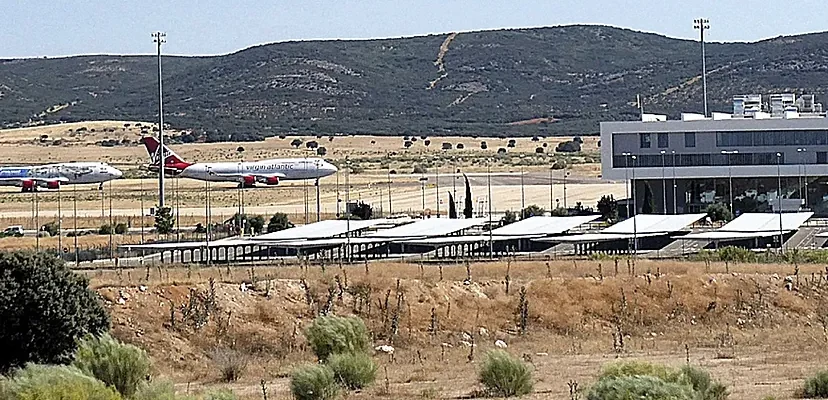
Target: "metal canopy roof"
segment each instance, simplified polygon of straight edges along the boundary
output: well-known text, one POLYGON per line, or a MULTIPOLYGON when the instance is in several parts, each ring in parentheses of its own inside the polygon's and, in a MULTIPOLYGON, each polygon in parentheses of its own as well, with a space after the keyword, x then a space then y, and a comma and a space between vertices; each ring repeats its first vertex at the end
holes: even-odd
POLYGON ((379 238, 397 238, 428 237, 443 236, 486 223, 486 219, 482 218, 462 219, 432 218, 421 220, 405 225, 385 230, 380 230, 367 235, 364 237, 379 238))
POLYGON ((397 220, 375 219, 373 220, 328 220, 312 223, 291 228, 276 232, 261 235, 249 238, 252 241, 276 241, 285 240, 318 239, 329 238, 346 234, 346 233, 358 231, 382 224, 387 224, 391 221, 407 222, 409 220, 397 220))
POLYGON ((704 213, 696 214, 659 215, 651 214, 640 214, 636 215, 632 218, 622 221, 601 231, 602 234, 631 234, 636 233, 639 235, 650 233, 670 233, 679 231, 705 217, 704 213))
MULTIPOLYGON (((489 243, 489 236, 485 234, 481 235, 465 236, 453 236, 429 238, 405 239, 397 242, 409 245, 433 246, 438 247, 455 244, 478 243, 489 243)), ((492 235, 491 240, 495 242, 523 239, 535 237, 540 237, 540 235, 530 236, 523 235, 517 236, 498 236, 492 235)))
POLYGON ((781 218, 781 229, 790 231, 796 230, 813 215, 813 212, 801 212, 797 213, 745 213, 715 231, 728 232, 774 232, 778 233, 780 229, 780 216, 781 218))
POLYGON ((172 242, 156 243, 134 244, 126 244, 119 246, 128 250, 135 249, 175 250, 193 249, 209 247, 211 248, 247 244, 245 240, 239 240, 237 236, 230 238, 226 238, 207 242, 206 241, 188 242, 172 242))
POLYGON ((599 218, 599 215, 591 215, 587 216, 577 216, 557 217, 535 216, 492 230, 492 235, 497 236, 528 236, 532 235, 541 236, 559 234, 595 220, 599 218))
POLYGON ((660 232, 654 232, 652 233, 640 233, 636 235, 632 234, 594 233, 590 233, 574 235, 552 237, 535 239, 533 241, 541 242, 564 243, 592 243, 596 242, 620 240, 632 239, 635 237, 641 238, 646 237, 652 237, 665 235, 668 233, 660 232))
MULTIPOLYGON (((717 230, 715 231, 703 232, 681 236, 676 238, 681 240, 706 241, 737 240, 769 237, 779 235, 779 231, 742 232, 729 232, 717 230)), ((783 234, 787 234, 792 231, 783 231, 783 234)))

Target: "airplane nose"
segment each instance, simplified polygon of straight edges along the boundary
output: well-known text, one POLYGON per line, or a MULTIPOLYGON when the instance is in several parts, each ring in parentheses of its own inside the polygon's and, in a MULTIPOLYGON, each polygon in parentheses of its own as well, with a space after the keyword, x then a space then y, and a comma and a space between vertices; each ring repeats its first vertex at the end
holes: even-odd
POLYGON ((110 172, 113 177, 117 179, 117 178, 121 178, 123 175, 122 171, 118 170, 120 169, 113 168, 112 169, 110 172))

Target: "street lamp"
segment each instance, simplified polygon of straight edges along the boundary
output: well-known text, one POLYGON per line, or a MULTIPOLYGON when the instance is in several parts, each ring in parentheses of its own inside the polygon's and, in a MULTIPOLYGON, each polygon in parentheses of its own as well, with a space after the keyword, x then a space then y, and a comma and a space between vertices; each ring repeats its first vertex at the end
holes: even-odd
POLYGON ((782 153, 776 153, 777 161, 777 170, 778 188, 777 193, 778 203, 779 225, 779 236, 780 252, 784 254, 783 235, 782 212, 782 206, 781 199, 782 201, 781 180, 781 161, 782 153))
POLYGON ((421 184, 422 200, 422 212, 423 218, 425 215, 426 206, 425 189, 425 183, 427 182, 428 178, 424 176, 419 179, 419 180, 421 184))
POLYGON ((525 200, 524 177, 524 154, 520 154, 520 178, 521 200, 521 208, 520 217, 523 218, 523 211, 525 208, 525 200))
POLYGON ((350 217, 351 219, 350 209, 348 204, 350 199, 350 190, 349 179, 351 164, 347 155, 345 159, 346 167, 345 175, 346 195, 346 202, 345 206, 346 220, 346 255, 348 263, 352 262, 351 261, 350 234, 350 217))
POLYGON ((206 263, 209 268, 209 266, 211 261, 210 242, 211 225, 210 210, 210 194, 209 178, 212 173, 211 168, 207 167, 206 169, 207 173, 207 179, 205 179, 205 219, 206 223, 205 240, 206 247, 205 250, 207 254, 206 257, 206 263))
POLYGON ((161 53, 162 44, 166 42, 166 34, 159 31, 152 34, 153 40, 157 47, 158 84, 158 91, 159 131, 159 143, 157 152, 158 156, 159 174, 159 209, 163 209, 165 205, 164 187, 165 179, 165 164, 164 135, 163 130, 164 126, 163 117, 163 97, 161 53))
POLYGON ((321 222, 321 209, 320 186, 320 178, 318 178, 319 174, 319 166, 320 160, 315 160, 316 174, 317 178, 315 179, 316 191, 316 204, 317 222, 321 222))
POLYGON ((807 168, 807 153, 806 155, 807 149, 805 148, 797 148, 797 152, 800 153, 800 160, 803 172, 802 182, 805 184, 800 183, 800 198, 804 200, 805 207, 808 207, 808 191, 807 168), (803 185, 804 187, 804 196, 803 193, 803 185))
POLYGON ((564 168, 563 179, 563 208, 568 211, 567 204, 567 189, 566 184, 569 173, 567 169, 567 165, 565 164, 564 168))
POLYGON ((706 79, 706 67, 705 44, 704 34, 706 30, 710 29, 709 20, 704 18, 694 19, 694 28, 700 31, 701 54, 702 62, 702 81, 703 85, 704 105, 704 114, 706 118, 708 115, 707 86, 706 79))
POLYGON ((632 154, 628 152, 623 152, 621 156, 624 156, 625 164, 625 170, 624 168, 625 176, 625 195, 627 202, 627 218, 631 218, 633 214, 632 211, 632 207, 630 201, 630 184, 629 175, 629 158, 632 154))
POLYGON ((661 171, 662 175, 662 183, 663 205, 663 214, 666 215, 667 213, 667 206, 666 185, 666 181, 665 172, 666 168, 665 163, 665 157, 666 151, 661 149, 660 153, 661 155, 662 167, 661 171))
POLYGON ((436 206, 436 210, 437 218, 440 218, 440 201, 439 182, 440 172, 439 168, 439 164, 436 164, 436 176, 435 180, 436 188, 435 192, 436 206))
POLYGON ((489 226, 489 251, 490 259, 493 259, 493 235, 492 231, 493 229, 492 225, 493 221, 492 206, 492 200, 491 177, 491 160, 487 160, 487 176, 488 204, 489 226))
MULTIPOLYGON (((631 158, 633 162, 632 177, 631 185, 632 189, 633 204, 635 208, 635 214, 637 214, 636 192, 635 181, 635 166, 637 157, 634 155, 632 155, 631 158)), ((634 256, 638 253, 637 233, 637 224, 635 216, 633 216, 633 238, 634 252, 634 256)))
POLYGON ((738 150, 728 151, 724 150, 720 152, 727 157, 728 169, 729 194, 729 205, 731 216, 734 212, 733 199, 732 171, 731 154, 738 154, 738 150))
POLYGON ((391 190, 392 186, 391 173, 391 161, 390 154, 387 153, 386 156, 388 158, 387 177, 388 199, 388 214, 389 216, 393 214, 392 207, 392 194, 391 190))
POLYGON ((672 166, 673 188, 673 214, 677 216, 677 192, 676 171, 675 169, 676 165, 676 158, 675 160, 676 152, 671 150, 672 156, 672 166))
POLYGON ((549 208, 550 214, 551 216, 554 209, 554 204, 553 183, 553 172, 554 168, 550 166, 549 171, 549 191, 550 199, 549 208))

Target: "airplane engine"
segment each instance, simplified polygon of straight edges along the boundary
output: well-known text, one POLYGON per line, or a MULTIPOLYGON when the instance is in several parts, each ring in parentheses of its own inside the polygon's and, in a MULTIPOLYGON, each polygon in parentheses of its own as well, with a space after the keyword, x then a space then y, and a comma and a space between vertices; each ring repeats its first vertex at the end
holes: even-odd
POLYGON ((244 176, 242 180, 242 183, 244 187, 254 187, 256 183, 256 178, 253 176, 244 176))
POLYGON ((35 181, 31 180, 22 180, 21 183, 22 191, 25 192, 30 192, 36 190, 36 185, 35 181))
POLYGON ((265 184, 270 185, 278 185, 279 183, 279 178, 277 177, 267 177, 265 180, 265 184))
POLYGON ((45 187, 49 189, 59 189, 60 185, 60 182, 58 181, 49 181, 45 183, 45 187))

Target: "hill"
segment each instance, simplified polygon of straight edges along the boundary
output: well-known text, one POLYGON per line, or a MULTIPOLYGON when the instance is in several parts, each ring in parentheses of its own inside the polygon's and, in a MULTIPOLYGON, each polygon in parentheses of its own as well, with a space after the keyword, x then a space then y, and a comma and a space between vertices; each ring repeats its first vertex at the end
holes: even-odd
MULTIPOLYGON (((647 110, 675 115, 683 111, 701 111, 699 43, 613 27, 577 26, 490 31, 379 40, 290 42, 256 46, 232 54, 209 57, 165 57, 163 62, 165 86, 165 118, 172 126, 209 134, 208 140, 247 139, 292 132, 315 134, 352 133, 393 134, 525 135, 584 134, 597 131, 599 120, 634 119, 638 113, 634 104, 636 94, 642 94, 647 110)), ((155 57, 98 55, 62 58, 0 60, 0 126, 15 127, 33 123, 109 119, 140 120, 157 119, 155 57)), ((707 47, 711 109, 728 110, 732 94, 789 91, 824 94, 824 82, 828 81, 828 33, 817 33, 749 43, 710 43, 707 47)))

